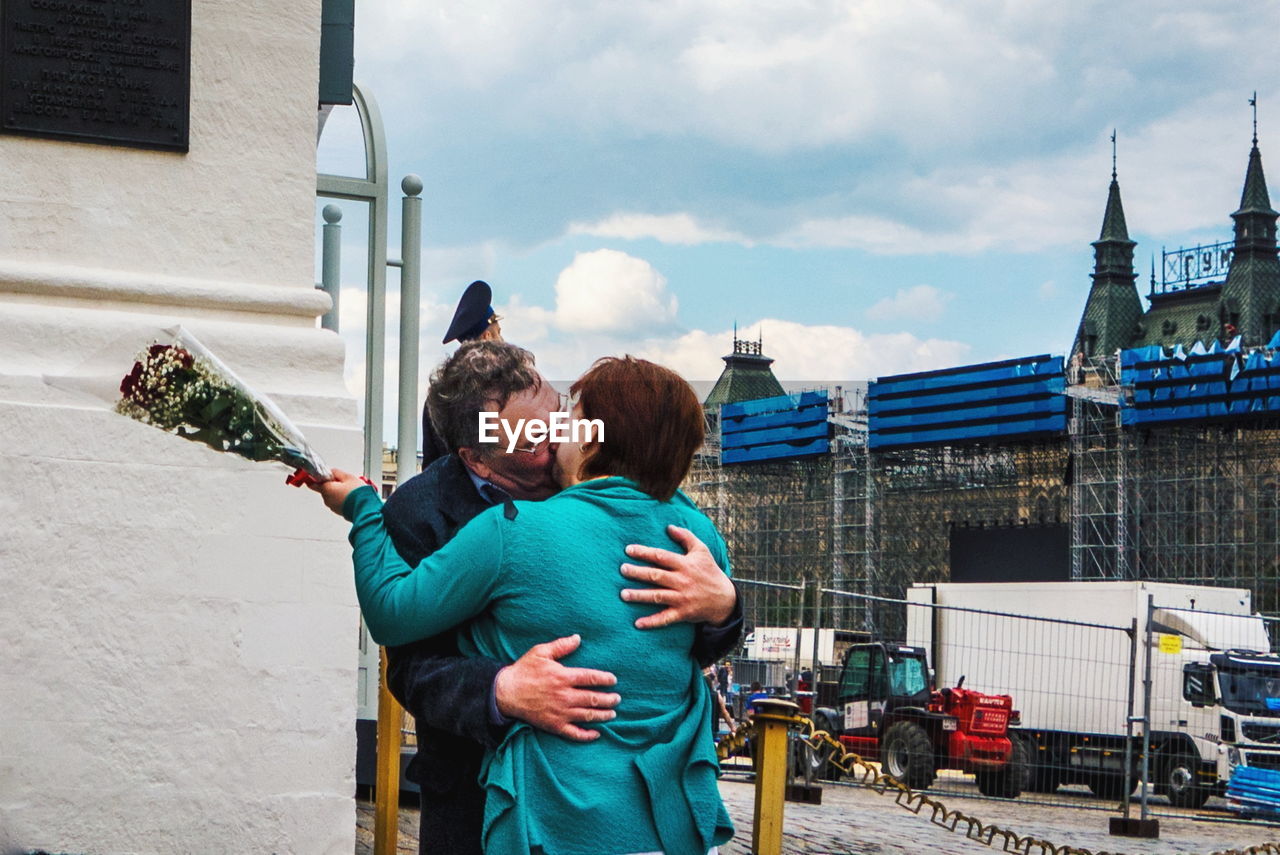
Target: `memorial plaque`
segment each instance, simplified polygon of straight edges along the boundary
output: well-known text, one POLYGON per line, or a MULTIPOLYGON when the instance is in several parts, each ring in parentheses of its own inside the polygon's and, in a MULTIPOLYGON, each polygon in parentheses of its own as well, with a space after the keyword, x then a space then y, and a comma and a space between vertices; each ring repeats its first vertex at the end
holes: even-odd
POLYGON ((184 152, 188 150, 191 14, 189 0, 0 0, 0 132, 184 152))

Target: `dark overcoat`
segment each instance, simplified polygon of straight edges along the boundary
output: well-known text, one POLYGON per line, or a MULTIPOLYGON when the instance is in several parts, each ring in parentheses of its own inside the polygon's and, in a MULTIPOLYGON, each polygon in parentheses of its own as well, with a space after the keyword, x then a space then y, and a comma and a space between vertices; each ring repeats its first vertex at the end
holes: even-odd
MULTIPOLYGON (((419 748, 406 773, 421 789, 420 853, 435 855, 480 855, 484 794, 478 778, 485 749, 498 746, 508 726, 494 723, 491 711, 491 693, 498 671, 508 663, 461 656, 452 631, 416 643, 387 649, 389 690, 415 719, 419 748)), ((385 525, 399 554, 413 566, 448 542, 468 522, 491 504, 480 494, 460 458, 447 453, 393 492, 383 508, 385 525)), ((721 627, 698 626, 692 653, 703 666, 730 653, 741 638, 743 615, 740 598, 729 621, 721 627)))

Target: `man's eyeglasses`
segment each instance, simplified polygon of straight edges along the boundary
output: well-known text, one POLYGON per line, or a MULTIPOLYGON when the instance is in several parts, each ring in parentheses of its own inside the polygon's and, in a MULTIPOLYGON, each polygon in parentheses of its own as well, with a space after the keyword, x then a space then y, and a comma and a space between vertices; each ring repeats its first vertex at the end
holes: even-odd
MULTIPOLYGON (((543 439, 542 441, 525 445, 518 445, 511 449, 513 452, 517 452, 534 455, 540 452, 544 446, 548 444, 549 439, 543 439)), ((557 412, 569 413, 577 402, 565 393, 557 393, 558 397, 557 412)))

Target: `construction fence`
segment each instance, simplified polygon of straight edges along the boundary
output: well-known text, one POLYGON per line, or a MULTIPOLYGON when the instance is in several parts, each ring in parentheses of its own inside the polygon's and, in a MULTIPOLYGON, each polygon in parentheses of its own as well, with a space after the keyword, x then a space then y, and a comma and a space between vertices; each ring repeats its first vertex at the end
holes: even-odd
MULTIPOLYGON (((750 681, 760 680, 764 691, 796 700, 818 728, 836 736, 846 749, 877 763, 909 787, 957 795, 1031 799, 1044 803, 1157 816, 1199 809, 1226 811, 1225 787, 1237 768, 1280 770, 1280 665, 1256 652, 1269 650, 1277 622, 1225 601, 1196 602, 1192 591, 1113 582, 1085 620, 1053 615, 1080 611, 1064 598, 1041 600, 990 597, 991 586, 971 586, 973 605, 942 605, 934 585, 917 586, 904 598, 881 598, 853 592, 738 578, 748 614, 769 614, 774 625, 754 624, 734 669, 738 707, 743 706, 750 681), (902 635, 889 637, 836 628, 837 617, 870 612, 904 628, 902 635)), ((820 777, 838 778, 820 756, 796 759, 820 777)), ((951 597, 962 586, 942 586, 951 597)))

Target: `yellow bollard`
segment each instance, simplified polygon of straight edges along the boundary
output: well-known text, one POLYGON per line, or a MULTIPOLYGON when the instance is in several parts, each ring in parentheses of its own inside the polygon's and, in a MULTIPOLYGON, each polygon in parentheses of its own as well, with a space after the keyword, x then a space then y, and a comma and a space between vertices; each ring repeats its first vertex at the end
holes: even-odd
POLYGON ((782 848, 784 801, 787 776, 788 726, 799 712, 797 705, 789 701, 766 699, 756 702, 757 711, 753 719, 756 726, 756 780, 753 827, 752 855, 781 855, 782 848))
POLYGON ((401 742, 401 730, 403 719, 403 710, 387 687, 387 658, 385 648, 379 648, 379 688, 376 749, 374 855, 396 855, 398 847, 398 815, 401 742))

